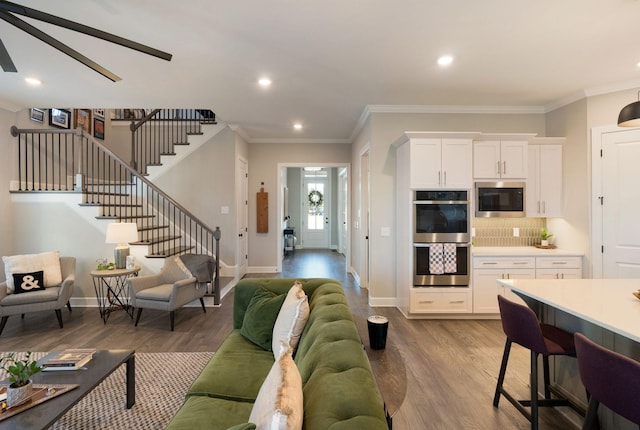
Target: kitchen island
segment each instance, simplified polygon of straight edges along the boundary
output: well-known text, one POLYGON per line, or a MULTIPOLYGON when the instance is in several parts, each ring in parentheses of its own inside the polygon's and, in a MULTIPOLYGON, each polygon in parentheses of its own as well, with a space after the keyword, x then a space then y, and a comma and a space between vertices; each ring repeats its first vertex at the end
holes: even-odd
MULTIPOLYGON (((557 326, 571 332, 581 332, 599 344, 640 361, 640 301, 631 294, 640 288, 640 279, 498 279, 498 284, 520 296, 539 316, 543 322, 557 326)), ((552 381, 557 388, 577 401, 586 405, 586 398, 579 377, 576 360, 570 358, 560 357, 554 360, 552 371, 552 381)), ((601 409, 600 413, 601 425, 603 429, 618 429, 637 428, 620 417, 601 409)))

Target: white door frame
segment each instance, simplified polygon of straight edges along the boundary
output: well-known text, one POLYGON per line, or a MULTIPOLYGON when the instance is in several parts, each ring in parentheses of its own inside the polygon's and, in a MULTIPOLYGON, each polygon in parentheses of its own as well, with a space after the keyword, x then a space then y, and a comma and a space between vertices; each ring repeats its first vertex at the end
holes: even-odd
POLYGON ((328 168, 326 177, 317 179, 313 178, 306 178, 304 169, 301 169, 300 182, 300 187, 301 193, 300 198, 303 203, 303 207, 304 219, 301 219, 301 222, 299 234, 302 244, 301 248, 303 249, 307 247, 321 249, 331 249, 332 245, 331 240, 334 220, 331 220, 332 207, 331 205, 333 184, 332 181, 333 168, 328 168), (311 241, 309 236, 314 233, 309 232, 306 218, 308 213, 308 198, 306 186, 308 182, 322 183, 324 186, 324 227, 322 233, 323 246, 318 247, 309 245, 311 241))
POLYGON ((346 204, 349 193, 347 171, 347 170, 341 167, 338 171, 338 184, 337 188, 338 194, 337 198, 338 206, 338 214, 337 218, 338 228, 338 252, 346 256, 346 244, 348 243, 349 221, 347 215, 348 208, 346 204))
MULTIPOLYGON (((347 175, 347 180, 350 184, 351 176, 351 168, 350 163, 325 163, 306 162, 302 163, 278 163, 276 176, 278 181, 277 186, 280 191, 283 186, 280 173, 282 168, 296 167, 300 168, 312 166, 316 167, 337 168, 346 167, 347 175)), ((284 219, 283 208, 283 198, 282 193, 278 193, 277 212, 277 219, 282 220, 284 219)), ((283 247, 283 234, 278 233, 276 242, 275 255, 281 255, 283 247)), ((345 267, 348 268, 350 263, 351 246, 350 239, 346 245, 347 250, 345 255, 346 263, 345 267)), ((277 272, 282 272, 282 259, 277 257, 277 272)), ((349 214, 351 206, 350 197, 348 194, 347 199, 347 217, 350 218, 349 214)))
POLYGON ((236 161, 237 169, 237 175, 236 210, 236 232, 235 230, 237 245, 235 278, 240 279, 246 274, 248 267, 248 215, 248 161, 242 157, 238 156, 236 161), (245 177, 242 177, 242 172, 241 165, 245 165, 245 177))
POLYGON ((358 219, 360 232, 359 236, 359 240, 361 244, 360 260, 358 270, 359 283, 361 288, 369 288, 370 254, 369 249, 370 239, 369 235, 370 219, 370 145, 366 144, 360 152, 359 161, 360 165, 358 182, 359 192, 358 219))

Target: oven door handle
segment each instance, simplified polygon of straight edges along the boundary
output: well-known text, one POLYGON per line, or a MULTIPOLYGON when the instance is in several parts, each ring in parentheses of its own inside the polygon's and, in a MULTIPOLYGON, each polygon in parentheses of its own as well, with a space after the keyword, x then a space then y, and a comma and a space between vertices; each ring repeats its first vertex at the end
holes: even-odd
POLYGON ((431 205, 435 204, 444 205, 458 205, 462 204, 465 205, 470 203, 470 201, 447 201, 427 200, 414 200, 413 203, 415 205, 431 205))
MULTIPOLYGON (((413 243, 414 248, 425 248, 429 247, 433 244, 438 243, 451 243, 449 242, 436 242, 432 243, 413 243)), ((457 248, 467 248, 471 246, 471 244, 469 243, 455 243, 457 248)))

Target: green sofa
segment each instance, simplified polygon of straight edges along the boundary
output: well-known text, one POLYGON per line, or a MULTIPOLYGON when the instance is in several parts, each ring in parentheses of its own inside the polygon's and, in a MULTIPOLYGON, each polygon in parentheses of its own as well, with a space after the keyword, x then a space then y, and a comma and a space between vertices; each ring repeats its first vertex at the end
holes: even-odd
MULTIPOLYGON (((310 315, 301 337, 294 359, 302 377, 304 406, 304 430, 388 430, 383 403, 377 390, 372 372, 342 287, 337 280, 313 278, 300 280, 309 299, 310 315)), ((273 352, 265 350, 244 338, 241 332, 245 311, 255 291, 263 289, 285 295, 296 279, 282 278, 242 279, 235 287, 233 325, 232 331, 189 389, 183 404, 168 426, 168 430, 225 429, 247 422, 259 390, 274 361, 273 352)))

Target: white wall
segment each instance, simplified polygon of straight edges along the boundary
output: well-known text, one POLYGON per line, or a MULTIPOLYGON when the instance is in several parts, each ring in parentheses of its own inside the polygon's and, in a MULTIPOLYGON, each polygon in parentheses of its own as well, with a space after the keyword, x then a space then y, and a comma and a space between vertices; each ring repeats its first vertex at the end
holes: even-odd
POLYGON ((281 220, 277 219, 278 209, 278 180, 280 173, 277 164, 326 164, 339 163, 348 164, 351 160, 351 146, 346 144, 336 144, 324 143, 320 144, 298 143, 249 143, 249 267, 259 271, 266 270, 273 271, 277 268, 279 255, 277 244, 282 234, 281 220), (268 224, 268 233, 256 233, 256 193, 260 190, 261 182, 264 182, 264 190, 269 193, 268 224))
MULTIPOLYGON (((0 147, 3 155, 0 159, 0 255, 12 255, 14 246, 13 239, 13 224, 14 226, 12 207, 10 200, 9 188, 10 182, 14 177, 16 140, 11 135, 9 131, 10 127, 16 124, 16 114, 12 112, 0 109, 0 147)), ((0 280, 5 281, 4 264, 0 260, 0 280)))

